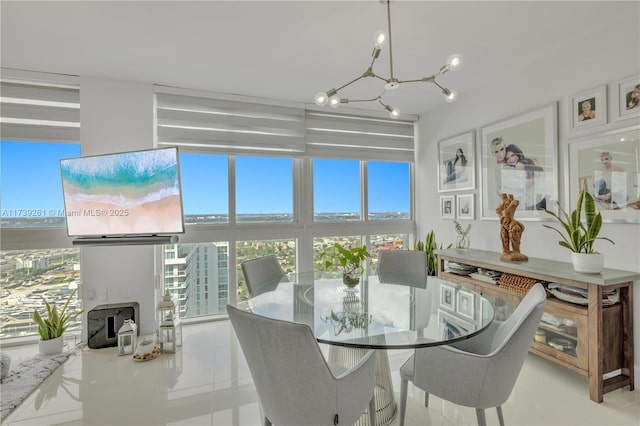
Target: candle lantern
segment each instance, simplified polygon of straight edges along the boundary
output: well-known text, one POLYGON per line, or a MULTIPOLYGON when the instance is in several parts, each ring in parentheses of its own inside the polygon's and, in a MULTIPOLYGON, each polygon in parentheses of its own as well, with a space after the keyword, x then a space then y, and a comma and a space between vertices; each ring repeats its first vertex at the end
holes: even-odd
POLYGON ((181 345, 182 335, 181 322, 176 312, 176 305, 171 296, 171 295, 167 289, 164 295, 157 307, 158 331, 158 341, 163 353, 176 353, 176 347, 181 345))
POLYGON ((130 319, 126 319, 121 327, 118 332, 118 355, 126 355, 133 354, 137 346, 137 326, 134 321, 130 319))

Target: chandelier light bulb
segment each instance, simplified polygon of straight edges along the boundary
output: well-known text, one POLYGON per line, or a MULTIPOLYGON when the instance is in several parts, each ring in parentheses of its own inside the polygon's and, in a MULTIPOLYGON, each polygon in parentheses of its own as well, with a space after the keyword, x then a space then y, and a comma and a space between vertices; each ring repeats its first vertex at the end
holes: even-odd
POLYGON ((447 66, 448 70, 455 70, 461 67, 462 63, 462 57, 458 54, 453 54, 448 58, 447 62, 447 66))
POLYGON ((384 42, 386 38, 386 34, 382 31, 378 31, 376 34, 376 38, 375 47, 380 48, 384 45, 384 42))
POLYGON ((454 90, 444 89, 443 92, 444 96, 445 94, 445 99, 448 103, 452 103, 456 101, 458 96, 456 91, 454 90))
POLYGON ((321 106, 327 105, 328 97, 326 93, 326 92, 318 92, 315 96, 314 98, 316 105, 321 106))
POLYGON ((340 98, 336 96, 331 96, 333 97, 329 98, 329 104, 332 108, 336 108, 340 106, 341 102, 341 100, 340 98))
POLYGON ((378 100, 383 107, 387 110, 391 118, 394 118, 392 119, 398 118, 400 114, 400 110, 389 105, 384 104, 381 100, 378 99, 378 100))

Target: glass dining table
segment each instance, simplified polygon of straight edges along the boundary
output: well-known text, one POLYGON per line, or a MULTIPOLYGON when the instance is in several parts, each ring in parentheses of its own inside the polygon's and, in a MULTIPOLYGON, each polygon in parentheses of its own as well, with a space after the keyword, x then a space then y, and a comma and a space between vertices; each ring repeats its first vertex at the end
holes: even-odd
MULTIPOLYGON (((308 324, 318 342, 329 345, 328 360, 348 368, 356 364, 367 350, 377 349, 376 384, 376 426, 388 425, 396 415, 396 408, 387 352, 390 349, 410 349, 448 344, 469 338, 482 332, 492 323, 494 315, 493 305, 483 296, 458 285, 435 277, 419 278, 398 274, 373 275, 363 278, 358 286, 351 288, 344 285, 341 278, 318 272, 288 275, 281 280, 263 285, 247 300, 237 303, 238 307, 266 317, 308 324)), ((368 417, 364 414, 358 424, 368 424, 368 417)))

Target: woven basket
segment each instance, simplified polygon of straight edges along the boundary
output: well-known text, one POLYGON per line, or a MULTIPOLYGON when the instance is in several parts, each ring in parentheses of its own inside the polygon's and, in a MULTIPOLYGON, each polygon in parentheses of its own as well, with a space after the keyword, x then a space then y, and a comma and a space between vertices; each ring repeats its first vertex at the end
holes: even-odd
POLYGON ((503 288, 517 292, 522 293, 527 293, 535 284, 537 280, 530 278, 509 274, 503 273, 498 281, 498 285, 503 288))

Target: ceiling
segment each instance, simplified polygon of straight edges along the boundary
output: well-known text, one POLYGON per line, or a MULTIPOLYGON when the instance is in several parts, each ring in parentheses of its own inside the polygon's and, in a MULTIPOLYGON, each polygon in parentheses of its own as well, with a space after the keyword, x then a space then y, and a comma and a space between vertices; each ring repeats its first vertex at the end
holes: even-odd
MULTIPOLYGON (((179 87, 261 97, 277 100, 312 103, 315 93, 339 86, 361 75, 369 65, 375 32, 386 28, 386 8, 377 0, 349 1, 132 1, 4 1, 0 1, 1 35, 0 63, 2 67, 155 83, 179 87)), ((637 2, 481 1, 398 1, 391 4, 394 63, 394 76, 400 79, 417 79, 436 73, 452 53, 462 54, 464 61, 462 69, 438 77, 439 84, 458 91, 460 98, 477 87, 498 85, 501 79, 526 67, 562 44, 604 29, 625 14, 638 12, 637 2)), ((420 114, 446 104, 438 89, 431 84, 413 83, 387 93, 383 100, 405 113, 420 114)), ((371 98, 382 92, 383 81, 370 78, 354 84, 341 93, 351 98, 371 98)), ((388 50, 384 50, 373 71, 389 78, 388 50)), ((361 108, 381 109, 377 104, 357 104, 361 108)))

